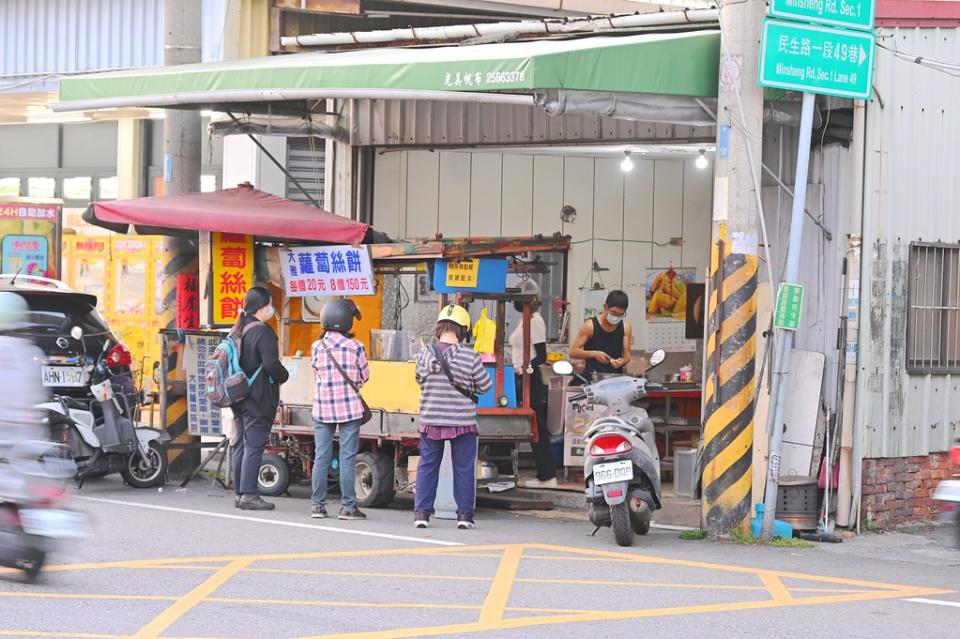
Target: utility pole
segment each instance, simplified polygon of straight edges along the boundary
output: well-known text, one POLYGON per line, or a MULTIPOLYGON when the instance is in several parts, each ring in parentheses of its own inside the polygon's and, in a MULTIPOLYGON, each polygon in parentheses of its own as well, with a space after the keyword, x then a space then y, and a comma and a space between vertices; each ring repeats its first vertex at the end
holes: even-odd
MULTIPOLYGON (((201 125, 199 112, 185 109, 167 109, 164 118, 163 183, 165 195, 199 191, 201 155, 201 125)), ((197 0, 165 0, 164 64, 169 66, 201 62, 201 3, 197 0)), ((162 316, 164 329, 177 329, 177 292, 179 275, 197 276, 200 270, 197 242, 183 238, 166 237, 163 251, 162 316)), ((167 390, 166 412, 164 422, 171 439, 170 454, 170 473, 174 476, 188 473, 199 464, 200 451, 187 447, 199 441, 189 434, 187 415, 187 396, 167 390)), ((200 286, 201 310, 207 305, 205 289, 200 286)))
POLYGON ((743 526, 750 517, 751 502, 756 371, 757 288, 760 166, 763 117, 763 89, 757 85, 761 24, 767 8, 764 0, 749 0, 721 5, 721 57, 718 100, 714 198, 705 372, 702 471, 702 521, 713 537, 743 526))

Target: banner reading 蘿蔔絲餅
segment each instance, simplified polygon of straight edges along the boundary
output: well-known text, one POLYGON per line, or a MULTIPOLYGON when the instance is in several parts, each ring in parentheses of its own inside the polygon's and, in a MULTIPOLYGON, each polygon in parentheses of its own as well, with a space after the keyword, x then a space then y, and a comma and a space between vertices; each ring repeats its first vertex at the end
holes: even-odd
POLYGON ((368 248, 347 246, 297 247, 282 250, 280 254, 283 273, 285 294, 290 297, 353 296, 376 295, 375 282, 368 248))

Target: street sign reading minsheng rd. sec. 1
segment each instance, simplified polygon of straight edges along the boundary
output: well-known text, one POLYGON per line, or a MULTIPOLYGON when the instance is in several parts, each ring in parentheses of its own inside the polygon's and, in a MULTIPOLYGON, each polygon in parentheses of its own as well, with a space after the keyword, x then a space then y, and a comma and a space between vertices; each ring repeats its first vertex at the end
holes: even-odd
POLYGON ((873 31, 876 8, 876 0, 770 0, 770 15, 774 17, 867 31, 873 31))
POLYGON ((865 100, 871 96, 875 48, 875 37, 873 33, 857 32, 766 18, 763 25, 759 81, 761 86, 865 100))

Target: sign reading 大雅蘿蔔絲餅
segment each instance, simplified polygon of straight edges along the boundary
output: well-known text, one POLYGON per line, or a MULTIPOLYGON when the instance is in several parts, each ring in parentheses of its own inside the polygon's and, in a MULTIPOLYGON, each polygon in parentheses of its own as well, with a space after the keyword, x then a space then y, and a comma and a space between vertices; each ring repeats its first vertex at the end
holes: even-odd
POLYGON ((348 246, 295 247, 281 251, 281 260, 283 273, 285 294, 290 297, 353 296, 375 295, 375 280, 367 247, 348 246))

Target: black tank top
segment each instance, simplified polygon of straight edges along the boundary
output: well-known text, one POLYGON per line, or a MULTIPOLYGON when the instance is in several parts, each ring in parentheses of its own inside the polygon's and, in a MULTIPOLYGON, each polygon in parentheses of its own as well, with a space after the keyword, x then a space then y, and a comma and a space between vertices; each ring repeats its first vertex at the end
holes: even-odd
MULTIPOLYGON (((611 359, 619 359, 623 357, 623 346, 625 329, 623 323, 617 324, 613 332, 608 332, 603 329, 598 318, 594 316, 591 320, 593 327, 593 334, 586 342, 584 349, 590 351, 601 351, 609 355, 611 359)), ((619 373, 621 369, 616 369, 609 365, 593 359, 587 359, 586 365, 588 372, 609 373, 619 373)))

